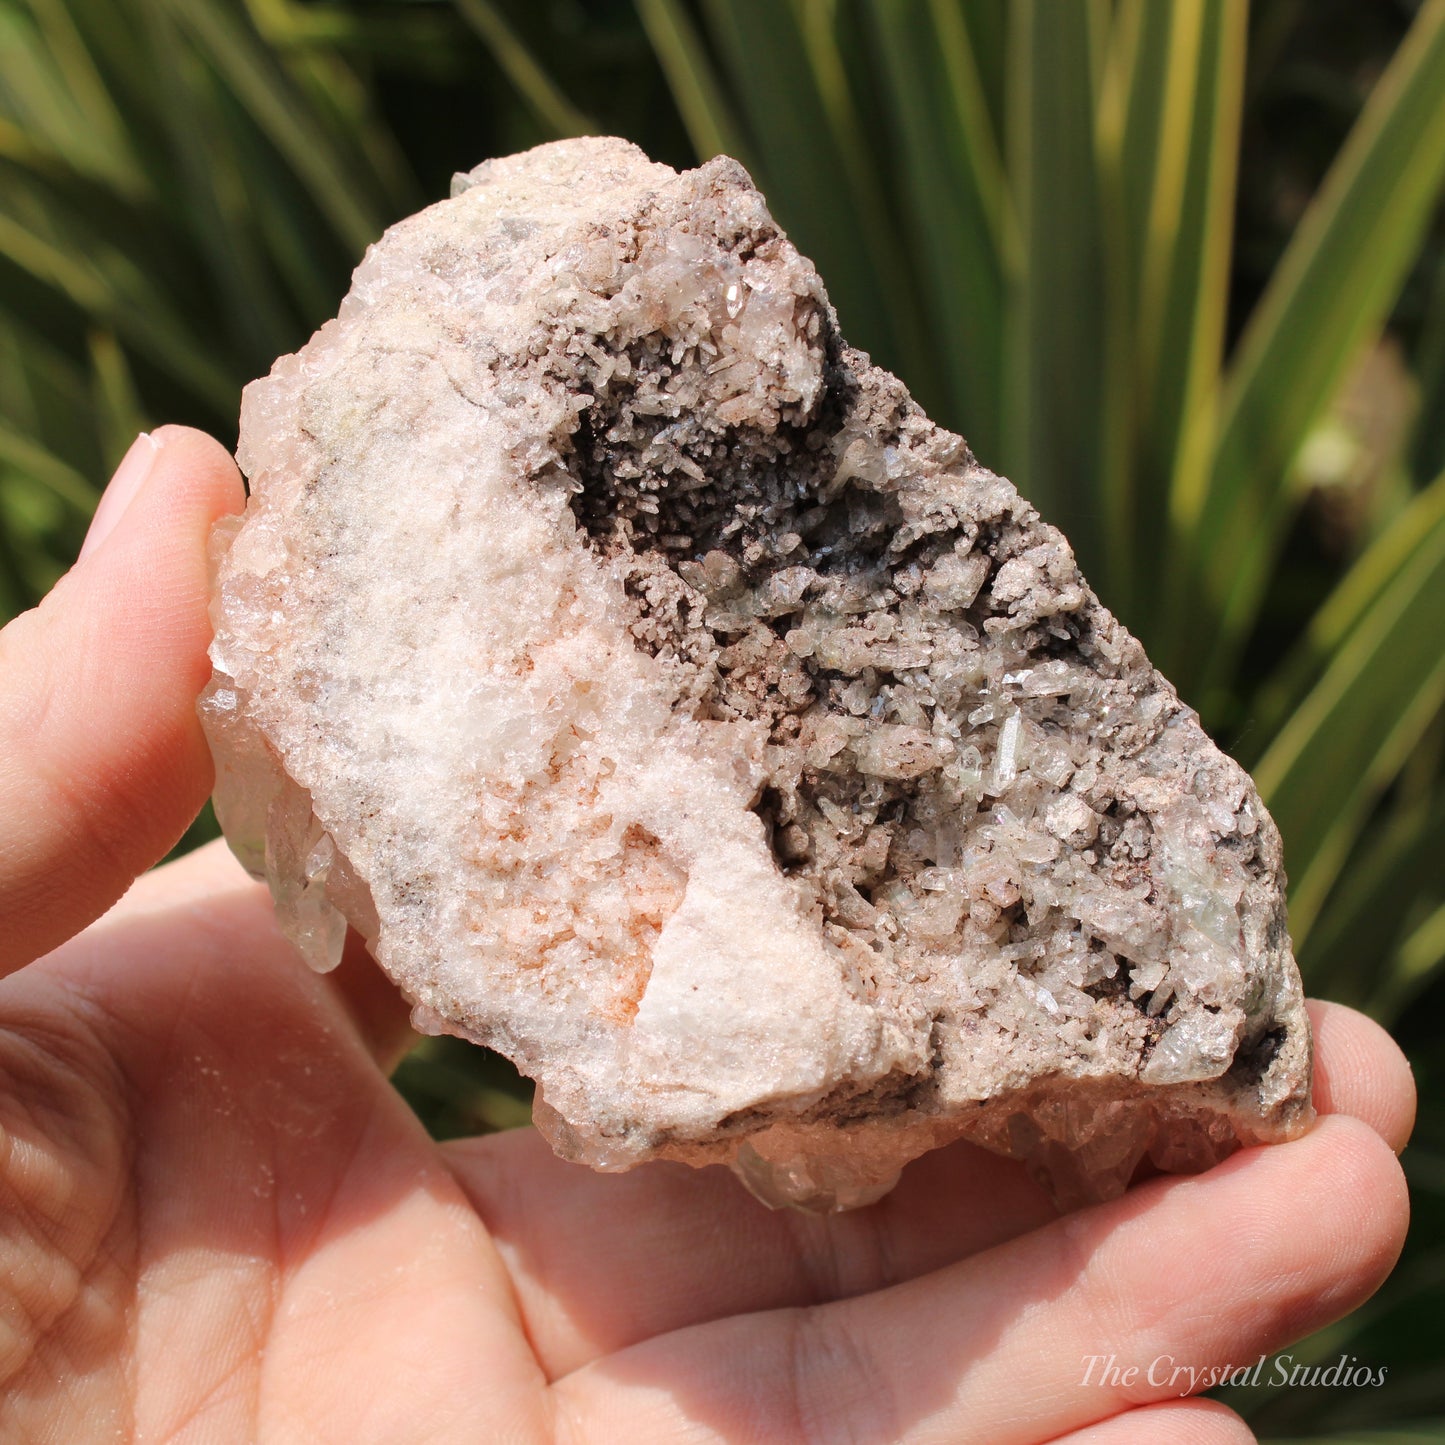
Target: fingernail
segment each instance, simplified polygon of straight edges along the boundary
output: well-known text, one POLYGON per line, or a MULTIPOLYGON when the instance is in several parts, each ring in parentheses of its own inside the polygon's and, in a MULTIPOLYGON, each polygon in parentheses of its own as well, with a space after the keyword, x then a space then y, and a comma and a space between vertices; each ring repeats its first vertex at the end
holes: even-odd
POLYGON ((160 444, 148 433, 142 432, 131 445, 106 488, 96 509, 79 555, 81 560, 98 548, 114 529, 144 483, 152 468, 160 444))

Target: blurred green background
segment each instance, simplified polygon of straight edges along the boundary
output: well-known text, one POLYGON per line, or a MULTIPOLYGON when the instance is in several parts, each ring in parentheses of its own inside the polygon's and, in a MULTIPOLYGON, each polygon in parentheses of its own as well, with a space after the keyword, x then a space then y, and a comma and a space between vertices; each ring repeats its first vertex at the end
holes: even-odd
MULTIPOLYGON (((1311 991, 1365 1008, 1392 1028, 1411 1055, 1422 1091, 1421 1125, 1406 1158, 1417 1214, 1404 1262, 1373 1303, 1290 1353, 1327 1364, 1344 1354, 1389 1371, 1382 1388, 1226 1391, 1262 1437, 1445 1442, 1445 465, 1445 0, 609 0, 0 0, 0 618, 32 605, 74 557, 102 482, 139 428, 184 420, 233 443, 240 387, 333 314, 360 251, 392 220, 444 195, 451 172, 546 139, 590 131, 624 134, 676 166, 727 150, 749 165, 786 229, 821 269, 848 336, 904 378, 920 401, 1068 532, 1093 583, 1225 745, 1251 767, 1285 836, 1295 945, 1311 991)), ((403 1065, 397 1081, 438 1133, 507 1126, 526 1118, 525 1088, 505 1064, 452 1041, 429 1041, 403 1065)))

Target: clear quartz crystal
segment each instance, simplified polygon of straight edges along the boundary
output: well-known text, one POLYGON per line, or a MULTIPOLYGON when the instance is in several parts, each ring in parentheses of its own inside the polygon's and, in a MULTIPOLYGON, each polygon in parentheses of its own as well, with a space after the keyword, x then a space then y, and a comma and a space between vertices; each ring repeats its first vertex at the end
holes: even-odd
POLYGON ((340 964, 348 921, 327 897, 327 886, 337 857, 334 842, 311 812, 308 798, 286 793, 272 805, 266 836, 265 872, 279 924, 306 962, 318 971, 327 972, 340 964))
POLYGON ((768 1203, 842 1209, 877 1199, 917 1154, 961 1136, 1022 1159, 1068 1204, 1119 1192, 1145 1157, 1161 1168, 1201 1168, 1240 1145, 1291 1137, 1309 1122, 1310 1034, 1286 931, 1279 839, 1246 774, 1220 752, 1080 576, 1067 542, 953 436, 929 423, 896 380, 843 343, 816 271, 784 238, 740 166, 722 157, 681 176, 622 142, 589 137, 486 163, 370 248, 337 320, 245 392, 239 453, 251 498, 213 537, 215 676, 200 705, 217 762, 217 816, 242 861, 270 885, 281 925, 313 967, 335 967, 350 922, 413 1004, 416 1023, 498 1047, 540 1083, 535 1122, 563 1155, 608 1170, 656 1158, 728 1163, 768 1203))

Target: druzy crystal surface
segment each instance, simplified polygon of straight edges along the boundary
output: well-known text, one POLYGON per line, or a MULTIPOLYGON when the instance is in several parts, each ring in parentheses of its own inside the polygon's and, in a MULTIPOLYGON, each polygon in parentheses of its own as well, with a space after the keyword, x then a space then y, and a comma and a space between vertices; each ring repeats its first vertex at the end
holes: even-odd
POLYGON ((961 1136, 1023 1159, 1068 1203, 1118 1192, 1146 1155, 1165 1170, 1200 1169, 1240 1145, 1288 1138, 1308 1124, 1310 1034, 1286 931, 1278 836, 1245 772, 1223 754, 1082 579, 1066 540, 840 335, 817 273, 783 236, 742 168, 725 158, 680 175, 616 139, 550 144, 458 177, 453 198, 395 226, 367 253, 337 319, 245 392, 239 457, 252 491, 244 515, 216 529, 213 676, 201 707, 218 765, 217 810, 234 850, 271 888, 283 927, 316 967, 335 964, 349 920, 414 1006, 415 1023, 494 1046, 539 1082, 536 1122, 563 1155, 611 1170, 658 1157, 730 1164, 764 1200, 840 1208, 878 1198, 917 1153, 961 1136))

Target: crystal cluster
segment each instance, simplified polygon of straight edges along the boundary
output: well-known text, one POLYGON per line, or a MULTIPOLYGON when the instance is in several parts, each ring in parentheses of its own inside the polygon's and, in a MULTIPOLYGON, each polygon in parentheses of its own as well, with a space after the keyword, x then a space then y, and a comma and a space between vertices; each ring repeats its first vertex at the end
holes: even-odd
POLYGON ((240 459, 252 492, 244 515, 217 528, 214 669, 201 709, 218 763, 217 813, 238 856, 270 884, 283 927, 318 968, 336 963, 348 920, 413 1003, 415 1023, 494 1046, 539 1082, 536 1121, 562 1154, 610 1170, 657 1157, 729 1164, 767 1201, 840 1208, 878 1198, 912 1156, 960 1136, 1027 1160, 1066 1203, 1118 1192, 1146 1155, 1164 1169, 1199 1169, 1241 1145, 1289 1137, 1308 1125, 1310 1036, 1285 926, 1279 839, 1253 788, 1085 585, 1064 537, 912 403, 902 385, 843 342, 815 269, 786 241, 741 167, 723 158, 681 175, 614 139, 548 145, 459 176, 453 198, 397 225, 367 253, 337 320, 245 392, 240 459))

